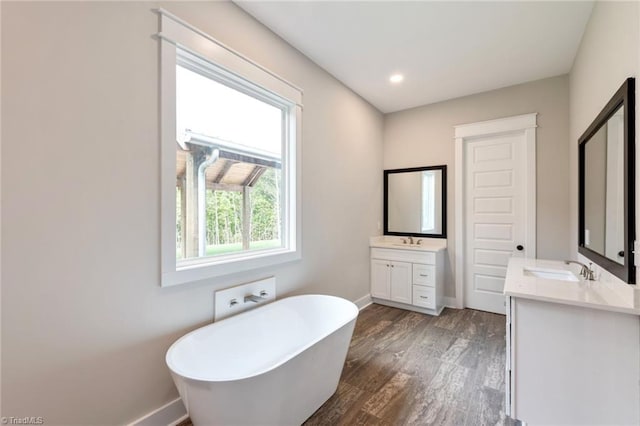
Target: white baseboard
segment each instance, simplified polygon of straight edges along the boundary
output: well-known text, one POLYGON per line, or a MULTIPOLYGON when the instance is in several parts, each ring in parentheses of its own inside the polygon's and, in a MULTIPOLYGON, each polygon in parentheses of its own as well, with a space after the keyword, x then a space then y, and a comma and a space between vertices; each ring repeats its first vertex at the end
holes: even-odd
POLYGON ((186 419, 188 415, 180 397, 174 400, 138 419, 130 423, 128 426, 174 426, 186 419))
POLYGON ((354 301, 354 302, 359 309, 360 310, 361 310, 373 303, 372 302, 372 299, 370 294, 368 294, 364 296, 354 301))
MULTIPOLYGON (((361 310, 373 303, 370 293, 354 301, 354 303, 358 306, 359 310, 361 310)), ((445 307, 456 309, 463 309, 457 306, 457 299, 454 297, 443 297, 443 303, 445 307)))
MULTIPOLYGON (((354 301, 354 303, 358 306, 359 310, 361 310, 373 303, 370 293, 354 301)), ((456 309, 463 309, 457 305, 457 299, 454 297, 443 297, 443 303, 445 307, 456 309)))
POLYGON ((189 416, 188 414, 184 414, 184 415, 173 422, 168 424, 167 426, 176 426, 183 421, 189 418, 189 416))
POLYGON ((417 312, 433 316, 439 316, 445 307, 443 304, 438 310, 433 309, 425 308, 409 304, 376 298, 372 301, 377 304, 388 306, 404 310, 417 312))

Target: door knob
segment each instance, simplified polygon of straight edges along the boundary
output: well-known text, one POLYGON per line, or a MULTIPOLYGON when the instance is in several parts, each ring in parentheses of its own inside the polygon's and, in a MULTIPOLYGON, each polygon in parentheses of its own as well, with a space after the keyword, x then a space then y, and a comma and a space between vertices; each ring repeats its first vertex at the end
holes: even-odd
POLYGON ((618 254, 619 257, 624 257, 624 251, 619 251, 618 254))
POLYGON ((521 245, 517 245, 516 248, 518 251, 521 251, 525 248, 521 245))

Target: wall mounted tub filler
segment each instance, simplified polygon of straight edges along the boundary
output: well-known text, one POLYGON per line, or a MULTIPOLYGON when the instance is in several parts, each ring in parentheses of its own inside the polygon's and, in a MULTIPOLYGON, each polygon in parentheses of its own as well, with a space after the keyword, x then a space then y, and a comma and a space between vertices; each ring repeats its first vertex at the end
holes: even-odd
POLYGON ((267 292, 263 290, 262 292, 261 290, 259 295, 252 294, 244 297, 244 303, 250 302, 257 303, 263 302, 268 300, 268 294, 267 292))
POLYGON ((234 286, 214 292, 214 321, 218 321, 251 309, 257 308, 276 300, 276 287, 275 276, 262 279, 234 286))

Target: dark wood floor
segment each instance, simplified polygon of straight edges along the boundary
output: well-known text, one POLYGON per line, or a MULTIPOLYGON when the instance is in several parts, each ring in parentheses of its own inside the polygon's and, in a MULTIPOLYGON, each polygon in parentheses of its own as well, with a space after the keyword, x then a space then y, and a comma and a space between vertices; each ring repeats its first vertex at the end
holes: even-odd
POLYGON ((514 424, 504 413, 505 317, 480 311, 445 309, 439 318, 378 305, 371 305, 360 313, 337 393, 306 421, 305 426, 320 425, 488 425, 514 424))
MULTIPOLYGON (((305 422, 305 426, 330 425, 514 425, 513 421, 504 416, 505 317, 480 311, 445 309, 439 318, 379 305, 371 305, 360 312, 337 392, 305 422)), ((181 426, 192 425, 187 419, 181 426)))

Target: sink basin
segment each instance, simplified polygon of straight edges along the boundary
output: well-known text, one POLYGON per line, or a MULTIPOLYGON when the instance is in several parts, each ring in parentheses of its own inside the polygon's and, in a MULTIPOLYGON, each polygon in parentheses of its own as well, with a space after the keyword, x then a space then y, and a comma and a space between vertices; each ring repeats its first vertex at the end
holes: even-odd
POLYGON ((524 276, 530 276, 547 279, 566 281, 578 282, 579 280, 571 271, 559 269, 552 269, 530 268, 523 268, 524 276))
POLYGON ((424 245, 422 244, 418 244, 400 243, 392 243, 392 245, 402 247, 424 247, 424 245))

